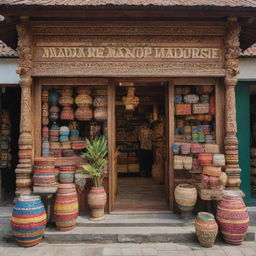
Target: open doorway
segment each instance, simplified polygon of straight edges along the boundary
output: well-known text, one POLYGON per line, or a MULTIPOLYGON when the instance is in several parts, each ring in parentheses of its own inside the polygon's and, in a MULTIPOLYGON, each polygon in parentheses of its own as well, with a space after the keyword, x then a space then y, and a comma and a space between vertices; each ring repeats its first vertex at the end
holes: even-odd
POLYGON ((20 112, 20 105, 21 91, 19 87, 8 87, 6 88, 2 88, 0 92, 0 125, 1 129, 0 138, 0 170, 1 168, 0 179, 1 182, 0 187, 0 204, 5 204, 12 203, 15 196, 16 183, 16 178, 15 171, 18 161, 18 140, 19 134, 20 112))
POLYGON ((166 156, 167 136, 166 92, 166 84, 158 82, 149 83, 135 83, 125 82, 119 84, 116 88, 116 148, 118 152, 117 163, 117 172, 116 197, 114 209, 115 212, 142 212, 165 211, 169 209, 167 201, 168 197, 168 189, 167 178, 168 174, 166 170, 167 162, 166 156), (134 96, 133 100, 130 99, 134 96))

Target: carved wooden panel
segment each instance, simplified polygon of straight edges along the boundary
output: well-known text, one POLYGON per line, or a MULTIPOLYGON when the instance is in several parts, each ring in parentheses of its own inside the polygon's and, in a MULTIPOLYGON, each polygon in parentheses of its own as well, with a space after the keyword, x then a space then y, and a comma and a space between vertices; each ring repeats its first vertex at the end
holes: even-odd
POLYGON ((32 30, 34 37, 33 72, 33 76, 151 76, 225 76, 223 65, 224 61, 223 44, 223 37, 225 29, 223 25, 218 24, 214 26, 210 25, 178 23, 131 23, 98 23, 94 24, 82 23, 67 23, 59 22, 51 24, 34 22, 32 25, 32 30))

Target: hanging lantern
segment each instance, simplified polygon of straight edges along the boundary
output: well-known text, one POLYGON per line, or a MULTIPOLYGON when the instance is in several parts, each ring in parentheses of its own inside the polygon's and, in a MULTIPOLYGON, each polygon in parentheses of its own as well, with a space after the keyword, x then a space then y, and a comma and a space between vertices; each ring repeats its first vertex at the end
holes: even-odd
POLYGON ((139 103, 139 98, 134 95, 135 91, 135 87, 128 87, 127 90, 127 96, 123 97, 123 101, 125 105, 126 110, 129 110, 134 111, 137 106, 139 103))

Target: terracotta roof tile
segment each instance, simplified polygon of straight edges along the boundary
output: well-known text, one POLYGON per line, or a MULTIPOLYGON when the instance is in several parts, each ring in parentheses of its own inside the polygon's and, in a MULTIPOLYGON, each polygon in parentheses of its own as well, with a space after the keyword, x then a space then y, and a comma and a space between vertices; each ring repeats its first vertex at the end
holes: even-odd
POLYGON ((17 55, 16 51, 9 47, 4 43, 1 40, 0 42, 0 56, 1 58, 5 57, 6 58, 10 58, 17 57, 17 55))
POLYGON ((119 6, 123 6, 127 5, 132 6, 146 6, 150 5, 161 6, 190 6, 194 7, 198 6, 225 7, 256 7, 256 0, 210 0, 212 1, 206 0, 1 0, 0 5, 25 6, 30 6, 28 5, 37 6, 70 6, 68 7, 75 6, 103 6, 108 5, 119 6))
POLYGON ((243 52, 242 56, 247 57, 256 57, 256 43, 249 48, 243 52))

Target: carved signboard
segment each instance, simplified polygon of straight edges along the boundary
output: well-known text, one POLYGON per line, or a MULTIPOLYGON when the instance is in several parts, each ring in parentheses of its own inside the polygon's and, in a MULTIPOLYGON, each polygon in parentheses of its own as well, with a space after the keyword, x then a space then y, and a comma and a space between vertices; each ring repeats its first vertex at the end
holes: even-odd
POLYGON ((33 75, 38 76, 150 76, 224 76, 223 61, 223 39, 224 27, 220 26, 212 27, 213 26, 205 27, 192 25, 190 30, 186 27, 170 25, 166 24, 162 27, 156 25, 144 26, 138 23, 137 28, 134 24, 124 25, 112 25, 111 29, 111 34, 108 26, 102 24, 102 27, 98 25, 90 28, 86 25, 81 24, 76 26, 67 26, 65 31, 60 23, 55 26, 47 26, 47 24, 37 24, 31 27, 34 35, 34 58, 33 75), (177 32, 182 30, 182 35, 177 32))

